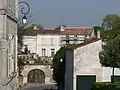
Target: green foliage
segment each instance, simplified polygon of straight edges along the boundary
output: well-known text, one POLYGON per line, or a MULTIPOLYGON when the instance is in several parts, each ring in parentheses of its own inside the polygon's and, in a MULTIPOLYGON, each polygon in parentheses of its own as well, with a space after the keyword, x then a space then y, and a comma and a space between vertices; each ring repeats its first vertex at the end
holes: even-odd
POLYGON ((113 39, 105 43, 107 44, 103 45, 103 50, 99 53, 100 63, 103 65, 101 66, 112 67, 116 67, 120 68, 120 37, 117 37, 113 39))
POLYGON ((101 33, 101 37, 104 42, 106 42, 113 39, 118 36, 120 35, 120 30, 116 29, 118 30, 102 30, 101 33))
POLYGON ((57 52, 54 57, 52 62, 53 62, 52 66, 53 70, 53 78, 57 83, 59 80, 60 75, 59 77, 60 73, 59 75, 59 70, 60 66, 59 68, 60 60, 62 57, 63 59, 64 53, 66 48, 65 47, 61 47, 57 52))
POLYGON ((39 56, 38 58, 34 60, 35 62, 33 63, 38 64, 43 64, 43 62, 39 56))
POLYGON ((92 86, 91 90, 116 90, 120 89, 120 83, 118 82, 113 83, 107 82, 98 82, 96 83, 92 86))
POLYGON ((18 24, 17 32, 18 40, 18 47, 19 45, 18 50, 19 52, 23 45, 23 35, 27 32, 31 30, 33 30, 34 25, 35 26, 40 29, 43 30, 43 27, 39 24, 33 24, 29 26, 26 25, 28 24, 24 25, 18 24))
MULTIPOLYGON (((100 62, 102 66, 108 67, 112 67, 113 69, 112 74, 113 72, 113 78, 114 76, 114 68, 120 68, 120 36, 117 37, 111 40, 107 41, 105 45, 103 45, 103 49, 99 54, 100 62)), ((111 81, 114 82, 114 79, 111 81)))
POLYGON ((24 26, 18 26, 17 33, 18 39, 19 49, 17 50, 20 50, 22 48, 23 44, 23 35, 25 31, 24 26))
POLYGON ((31 29, 29 28, 33 29, 34 27, 35 26, 41 30, 43 30, 43 27, 39 24, 33 24, 29 26, 25 29, 31 29))
POLYGON ((120 27, 120 17, 118 15, 114 14, 108 14, 110 15, 106 15, 103 19, 102 27, 103 27, 108 30, 112 29, 113 30, 119 29, 117 28, 120 27))
POLYGON ((120 35, 120 16, 113 14, 109 15, 106 15, 103 20, 101 33, 101 37, 104 42, 106 42, 113 39, 118 36, 120 35))
POLYGON ((24 60, 22 58, 18 58, 18 59, 17 63, 19 76, 20 76, 21 73, 25 65, 24 60))

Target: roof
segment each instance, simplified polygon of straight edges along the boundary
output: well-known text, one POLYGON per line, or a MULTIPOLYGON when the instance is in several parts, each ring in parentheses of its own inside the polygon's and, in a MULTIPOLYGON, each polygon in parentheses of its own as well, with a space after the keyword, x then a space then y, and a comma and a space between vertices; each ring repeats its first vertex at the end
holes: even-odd
POLYGON ((24 36, 36 36, 37 34, 42 32, 42 30, 38 30, 28 29, 30 30, 26 30, 24 33, 24 36))
POLYGON ((85 42, 71 46, 70 48, 74 49, 78 49, 77 48, 85 46, 98 41, 102 39, 94 38, 96 37, 92 38, 88 40, 85 42))
POLYGON ((26 36, 36 36, 37 34, 44 35, 55 35, 59 34, 59 30, 37 30, 31 29, 33 30, 26 30, 24 34, 26 36))
POLYGON ((60 31, 60 35, 79 35, 77 34, 84 35, 91 35, 94 29, 92 28, 65 28, 65 31, 60 31))
POLYGON ((37 34, 48 35, 59 35, 59 30, 44 30, 41 32, 37 34))
POLYGON ((37 34, 42 35, 60 35, 58 34, 63 35, 91 35, 94 30, 93 28, 87 28, 89 27, 86 28, 82 27, 84 28, 80 28, 76 27, 78 28, 74 27, 73 28, 71 27, 67 27, 66 26, 65 31, 60 31, 60 29, 51 30, 53 29, 48 30, 34 29, 36 30, 32 29, 27 29, 24 34, 26 36, 36 36, 37 34))

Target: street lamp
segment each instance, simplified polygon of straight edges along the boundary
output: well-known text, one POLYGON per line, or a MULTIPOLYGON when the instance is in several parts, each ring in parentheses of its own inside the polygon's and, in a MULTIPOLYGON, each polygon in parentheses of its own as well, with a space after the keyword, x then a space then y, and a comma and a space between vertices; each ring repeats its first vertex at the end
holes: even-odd
POLYGON ((27 18, 24 14, 24 17, 22 19, 22 23, 25 24, 27 23, 27 18))
POLYGON ((27 23, 27 19, 26 15, 29 13, 30 9, 30 7, 28 3, 22 1, 22 2, 17 3, 20 4, 22 3, 26 5, 27 7, 27 11, 23 11, 25 10, 25 7, 22 7, 21 10, 22 15, 23 13, 22 23, 25 24, 27 23))

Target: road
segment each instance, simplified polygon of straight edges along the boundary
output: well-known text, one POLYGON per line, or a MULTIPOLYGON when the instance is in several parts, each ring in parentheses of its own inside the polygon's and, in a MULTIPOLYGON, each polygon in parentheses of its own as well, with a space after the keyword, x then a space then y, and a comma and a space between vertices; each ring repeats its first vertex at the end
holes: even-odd
POLYGON ((57 86, 54 84, 42 84, 44 85, 38 84, 33 84, 25 86, 21 89, 24 90, 41 90, 50 89, 52 86, 53 89, 57 89, 57 86))

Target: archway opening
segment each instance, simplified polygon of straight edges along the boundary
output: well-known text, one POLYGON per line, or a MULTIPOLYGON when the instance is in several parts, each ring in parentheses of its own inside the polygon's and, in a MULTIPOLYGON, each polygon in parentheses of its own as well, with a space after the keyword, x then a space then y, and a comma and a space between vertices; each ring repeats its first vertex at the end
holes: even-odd
POLYGON ((28 73, 27 80, 28 83, 35 83, 44 84, 45 82, 45 74, 42 70, 38 69, 34 69, 32 70, 28 73))

